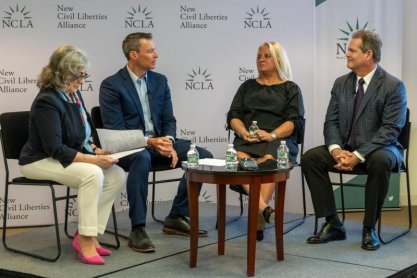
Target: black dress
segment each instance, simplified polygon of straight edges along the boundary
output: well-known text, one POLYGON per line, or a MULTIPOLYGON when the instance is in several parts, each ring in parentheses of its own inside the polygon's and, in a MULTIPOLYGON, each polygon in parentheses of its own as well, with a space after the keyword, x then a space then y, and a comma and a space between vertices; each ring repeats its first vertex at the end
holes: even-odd
MULTIPOLYGON (((294 122, 295 128, 293 134, 285 139, 290 152, 290 161, 295 162, 298 152, 298 148, 296 135, 304 116, 304 109, 301 91, 297 84, 291 81, 287 81, 283 83, 275 85, 263 85, 257 82, 256 79, 250 79, 241 84, 233 100, 227 116, 227 121, 229 128, 231 119, 236 118, 241 120, 248 130, 253 121, 257 121, 257 124, 260 129, 270 132, 278 127, 286 121, 290 121, 294 122)), ((266 154, 272 155, 276 158, 277 149, 280 143, 280 139, 269 142, 251 143, 247 142, 240 138, 235 133, 234 145, 236 150, 248 153, 257 157, 260 157, 266 154)))

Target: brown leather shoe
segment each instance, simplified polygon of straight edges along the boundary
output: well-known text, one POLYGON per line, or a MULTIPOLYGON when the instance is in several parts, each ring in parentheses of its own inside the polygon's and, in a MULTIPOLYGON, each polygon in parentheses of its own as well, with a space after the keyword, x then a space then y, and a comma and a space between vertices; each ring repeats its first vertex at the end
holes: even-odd
MULTIPOLYGON (((164 220, 163 232, 167 234, 175 235, 190 236, 190 225, 188 217, 179 217, 175 219, 170 218, 166 216, 165 222, 164 220)), ((198 232, 198 236, 201 237, 207 237, 208 235, 207 231, 203 230, 199 230, 198 232)))
POLYGON ((346 232, 343 226, 339 227, 336 226, 330 222, 325 222, 322 226, 321 230, 315 235, 311 236, 307 239, 307 243, 314 244, 319 244, 337 240, 345 240, 346 238, 346 232))

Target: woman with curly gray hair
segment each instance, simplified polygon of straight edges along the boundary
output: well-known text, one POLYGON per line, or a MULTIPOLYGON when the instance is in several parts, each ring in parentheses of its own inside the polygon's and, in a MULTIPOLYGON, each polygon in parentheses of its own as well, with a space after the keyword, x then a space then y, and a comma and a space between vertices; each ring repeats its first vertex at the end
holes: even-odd
POLYGON ((90 116, 87 111, 80 93, 79 89, 87 77, 86 68, 88 64, 88 57, 82 50, 70 45, 63 45, 54 51, 47 66, 43 68, 37 83, 40 90, 33 103, 31 109, 29 127, 29 138, 22 150, 19 161, 21 173, 27 178, 43 180, 51 180, 78 189, 78 207, 79 221, 72 245, 81 261, 87 264, 104 264, 105 260, 101 256, 109 256, 112 252, 100 246, 96 238, 98 234, 103 234, 115 199, 125 182, 125 172, 115 164, 118 160, 107 155, 108 151, 96 147, 91 140, 91 136, 94 131, 90 116))

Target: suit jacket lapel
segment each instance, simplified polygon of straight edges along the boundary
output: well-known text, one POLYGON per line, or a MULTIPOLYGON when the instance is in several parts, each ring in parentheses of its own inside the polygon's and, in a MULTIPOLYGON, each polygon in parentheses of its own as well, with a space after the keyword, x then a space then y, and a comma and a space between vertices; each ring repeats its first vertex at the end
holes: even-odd
POLYGON ((159 136, 160 133, 159 128, 157 124, 157 114, 158 108, 156 105, 156 93, 157 95, 154 75, 152 71, 148 71, 147 74, 147 89, 149 105, 151 116, 152 122, 154 123, 154 127, 155 131, 159 136))
POLYGON ((130 75, 126 67, 125 67, 123 71, 122 72, 122 76, 124 80, 124 84, 126 88, 128 93, 132 99, 139 113, 140 119, 142 123, 142 126, 145 127, 145 123, 144 118, 142 106, 139 97, 138 93, 130 75))
POLYGON ((348 126, 349 127, 353 126, 352 125, 354 109, 354 105, 356 93, 355 87, 356 89, 356 77, 355 73, 352 72, 350 77, 347 81, 346 85, 347 99, 348 97, 347 104, 348 126))
POLYGON ((360 106, 357 114, 355 117, 355 122, 364 110, 366 106, 367 103, 369 102, 373 95, 377 93, 377 90, 380 86, 382 81, 382 71, 379 65, 378 65, 376 70, 368 86, 363 99, 360 106))

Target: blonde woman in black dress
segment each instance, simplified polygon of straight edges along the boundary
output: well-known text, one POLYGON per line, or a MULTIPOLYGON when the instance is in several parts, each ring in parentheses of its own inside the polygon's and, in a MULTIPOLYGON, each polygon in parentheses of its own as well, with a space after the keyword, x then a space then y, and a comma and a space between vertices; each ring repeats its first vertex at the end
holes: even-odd
MULTIPOLYGON (((281 140, 285 140, 289 150, 289 161, 295 163, 298 151, 296 135, 304 115, 304 109, 301 91, 297 84, 292 81, 291 67, 285 49, 277 42, 263 42, 258 49, 257 60, 258 78, 248 80, 242 83, 233 99, 227 118, 228 125, 235 133, 234 145, 237 151, 238 158, 253 158, 260 162, 270 159, 276 159, 278 146, 281 140), (259 128, 255 137, 250 135, 248 131, 252 121, 256 121, 259 128)), ((274 190, 274 183, 262 184, 259 207, 257 240, 262 240, 265 223, 269 223, 274 220, 274 210, 269 206, 274 190)), ((244 190, 249 194, 249 185, 242 185, 244 190)))

